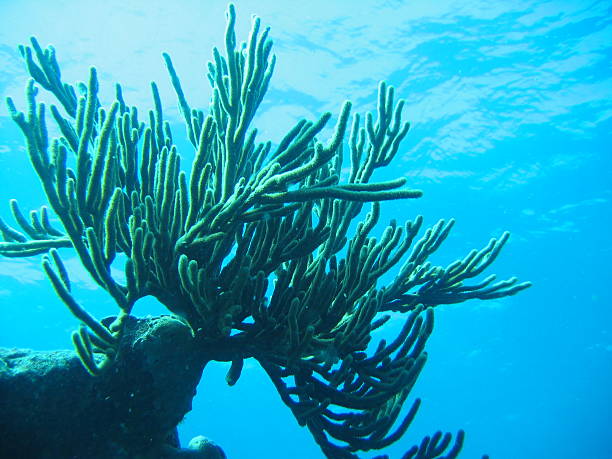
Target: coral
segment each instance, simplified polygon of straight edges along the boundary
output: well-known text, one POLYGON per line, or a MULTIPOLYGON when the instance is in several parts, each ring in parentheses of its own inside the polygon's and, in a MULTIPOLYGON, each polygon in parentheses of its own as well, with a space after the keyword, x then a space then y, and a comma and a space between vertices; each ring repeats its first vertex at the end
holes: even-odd
MULTIPOLYGON (((197 342, 197 357, 204 363, 212 360, 233 362, 226 381, 232 386, 240 376, 244 359, 253 358, 259 362, 300 424, 307 427, 327 457, 356 457, 354 452, 385 448, 403 435, 418 410, 418 398, 400 420, 400 411, 426 361, 424 348, 433 326, 434 306, 513 295, 531 285, 512 279, 497 282, 494 275, 474 281, 496 258, 508 238, 508 233, 444 268, 427 261, 447 237, 455 221, 441 221, 418 237, 423 220, 420 216, 401 225, 392 220, 379 237, 371 236, 377 225, 382 201, 418 198, 423 192, 405 188, 406 179, 370 182, 375 170, 390 165, 410 127, 402 118, 403 100, 395 101, 394 89, 383 82, 379 85, 377 114, 351 115, 351 102, 344 103, 329 141, 318 140, 333 114, 324 112, 317 121, 300 120, 277 145, 259 141, 252 120, 266 92, 275 64, 270 37, 255 18, 247 43, 237 44, 234 31, 235 11, 230 4, 224 52, 215 48, 207 71, 213 94, 208 113, 190 106, 169 55, 163 54, 194 156, 189 173, 180 169, 181 158, 162 108, 156 84, 151 85, 154 107, 141 121, 138 110, 125 102, 120 85, 116 85, 116 100, 107 108, 99 101, 97 71, 92 67, 87 84, 70 85, 62 81, 54 48, 42 49, 36 40, 19 48, 32 78, 26 88, 27 109, 21 113, 9 97, 10 113, 25 135, 27 151, 61 229, 52 224, 51 211, 45 206, 25 217, 13 199, 10 207, 21 231, 0 220, 0 255, 18 257, 44 254, 43 267, 59 297, 82 324, 72 339, 84 367, 95 377, 112 368, 132 308, 139 299, 151 295, 190 327, 197 342), (100 321, 87 312, 72 294, 69 276, 57 249, 72 248, 93 280, 113 297, 120 310, 113 323, 100 321), (372 332, 384 326, 393 311, 403 313, 404 326, 393 340, 371 345, 372 332), (59 103, 48 108, 36 100, 39 86, 53 94, 59 103), (59 136, 49 140, 46 120, 50 111, 59 136), (352 234, 348 231, 367 203, 371 208, 352 234), (395 278, 383 286, 380 278, 394 268, 395 278), (123 269, 125 281, 113 277, 111 266, 123 269), (346 151, 350 168, 347 178, 341 174, 346 151)), ((461 447, 464 432, 459 432, 451 446, 451 435, 438 432, 407 452, 404 457, 456 457, 461 447)))

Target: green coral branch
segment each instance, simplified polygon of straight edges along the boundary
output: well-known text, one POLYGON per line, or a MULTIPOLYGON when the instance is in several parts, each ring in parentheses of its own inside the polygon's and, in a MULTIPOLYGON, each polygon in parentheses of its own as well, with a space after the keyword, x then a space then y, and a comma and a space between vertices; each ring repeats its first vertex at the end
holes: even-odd
POLYGON ((435 251, 448 235, 450 229, 454 223, 453 219, 446 224, 442 219, 433 228, 427 231, 422 239, 418 241, 410 256, 393 282, 386 288, 384 309, 402 312, 410 310, 418 304, 434 305, 459 303, 471 299, 493 299, 513 295, 532 286, 530 282, 519 283, 516 277, 493 283, 497 276, 491 275, 475 285, 465 285, 465 281, 472 279, 482 273, 496 259, 509 237, 509 232, 503 233, 500 239, 492 239, 487 246, 478 251, 474 250, 461 260, 457 260, 445 268, 434 266, 425 261, 430 254, 435 251))

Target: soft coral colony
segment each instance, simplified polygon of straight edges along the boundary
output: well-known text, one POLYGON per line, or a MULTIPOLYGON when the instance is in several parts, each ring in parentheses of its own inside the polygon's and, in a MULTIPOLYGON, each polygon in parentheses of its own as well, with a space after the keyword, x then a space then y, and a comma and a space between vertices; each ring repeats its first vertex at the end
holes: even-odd
MULTIPOLYGON (((426 360, 424 348, 433 326, 435 306, 512 295, 530 286, 513 278, 497 282, 494 275, 475 280, 496 258, 508 238, 508 233, 443 268, 427 260, 448 236, 454 221, 442 221, 421 233, 422 216, 403 224, 393 221, 375 237, 382 201, 418 198, 423 193, 405 187, 406 179, 371 183, 373 172, 392 163, 410 126, 402 120, 403 100, 395 102, 393 87, 380 83, 376 114, 351 115, 351 102, 342 105, 331 138, 323 143, 318 137, 333 117, 328 111, 313 121, 300 119, 277 145, 261 141, 251 123, 268 87, 275 63, 268 31, 254 18, 248 42, 237 44, 234 31, 235 10, 229 5, 224 51, 215 48, 207 72, 213 95, 207 112, 190 106, 170 57, 164 55, 194 158, 189 171, 181 170, 181 158, 162 108, 157 86, 151 83, 154 106, 144 117, 124 100, 120 86, 116 85, 116 100, 106 108, 99 102, 96 69, 91 69, 87 85, 63 83, 53 47, 42 49, 35 39, 19 49, 32 79, 27 83, 25 113, 8 98, 9 111, 25 137, 28 154, 50 205, 24 216, 14 200, 10 202, 17 229, 0 220, 0 254, 11 258, 44 254, 42 265, 56 292, 82 324, 71 336, 82 365, 95 378, 103 378, 116 363, 134 303, 151 295, 190 328, 196 346, 190 351, 204 365, 209 361, 232 362, 226 381, 231 385, 239 379, 244 359, 253 358, 260 364, 301 426, 305 425, 328 458, 357 457, 355 452, 381 449, 401 439, 421 404, 417 398, 407 410, 401 410, 426 360), (99 320, 90 314, 72 292, 69 275, 58 253, 60 248, 72 249, 93 280, 110 294, 120 309, 114 320, 99 320), (402 313, 403 326, 393 339, 369 346, 373 331, 385 326, 392 311, 402 313), (38 87, 54 95, 57 105, 46 106, 36 100, 38 87), (59 137, 48 138, 48 117, 55 123, 59 137), (395 276, 383 286, 380 278, 391 271, 395 276), (119 280, 113 273, 119 264, 124 273, 119 280), (349 174, 341 175, 342 164, 350 166, 349 174), (351 232, 351 221, 363 218, 351 232)), ((461 430, 455 437, 438 432, 407 451, 404 458, 456 457, 464 440, 461 430)))

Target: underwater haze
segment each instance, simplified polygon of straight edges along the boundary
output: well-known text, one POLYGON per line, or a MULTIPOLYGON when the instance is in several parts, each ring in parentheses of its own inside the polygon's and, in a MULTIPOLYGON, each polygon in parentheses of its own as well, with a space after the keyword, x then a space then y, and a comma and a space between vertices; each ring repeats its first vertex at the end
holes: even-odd
MULTIPOLYGON (((259 139, 280 140, 299 118, 317 119, 324 110, 337 115, 344 100, 351 99, 355 112, 375 111, 378 81, 386 80, 406 102, 404 116, 412 126, 392 167, 376 177, 381 180, 407 176, 409 187, 424 190, 423 198, 383 203, 379 231, 391 219, 408 220, 422 214, 428 226, 443 218, 456 218, 455 228, 431 261, 442 266, 510 230, 511 238, 490 270, 503 280, 515 275, 534 286, 512 297, 436 307, 434 332, 427 343, 428 361, 404 409, 418 396, 423 402, 414 422, 402 439, 384 452, 395 458, 435 430, 467 432, 461 457, 474 458, 487 454, 493 459, 611 459, 612 451, 612 1, 559 0, 283 1, 236 1, 238 40, 247 40, 252 14, 270 28, 278 65, 255 122, 259 139)), ((97 67, 102 101, 107 104, 114 95, 114 82, 122 83, 125 100, 143 112, 151 108, 150 81, 158 83, 167 119, 179 125, 177 102, 160 53, 169 52, 191 106, 206 109, 211 96, 205 70, 213 46, 223 46, 226 1, 152 1, 0 0, 0 217, 12 222, 8 201, 15 197, 23 210, 37 208, 47 203, 26 154, 22 134, 9 116, 4 99, 10 95, 22 111, 27 74, 16 47, 35 35, 42 46, 54 45, 65 82, 86 81, 89 67, 97 67)), ((192 410, 178 428, 183 445, 200 433, 220 444, 229 458, 319 458, 323 455, 305 427, 301 429, 257 362, 246 362, 242 376, 234 388, 225 385, 226 364, 207 365, 192 410)), ((71 349, 70 332, 79 325, 54 292, 40 266, 40 257, 18 259, 0 258, 0 346, 45 349, 71 349)), ((72 252, 62 251, 79 299, 98 318, 117 313, 113 299, 97 288, 72 252)), ((136 303, 135 315, 157 315, 166 311, 152 300, 136 303)), ((180 153, 190 159, 185 139, 178 139, 180 153)), ((398 330, 403 322, 398 318, 388 329, 398 330)))

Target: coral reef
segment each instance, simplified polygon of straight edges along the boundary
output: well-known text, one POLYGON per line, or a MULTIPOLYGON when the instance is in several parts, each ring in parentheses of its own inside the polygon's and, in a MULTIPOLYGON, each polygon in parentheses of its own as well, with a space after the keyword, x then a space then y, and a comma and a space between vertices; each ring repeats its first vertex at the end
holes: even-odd
MULTIPOLYGON (((99 102, 96 70, 92 67, 87 84, 63 83, 54 48, 43 49, 35 39, 19 49, 32 78, 26 86, 26 112, 19 111, 10 97, 7 101, 12 117, 24 133, 29 156, 50 204, 25 216, 14 199, 10 205, 19 230, 0 220, 0 255, 20 258, 44 253, 42 265, 56 292, 82 325, 72 336, 76 352, 92 379, 105 377, 122 358, 122 346, 135 302, 152 295, 191 330, 196 345, 178 349, 202 367, 211 360, 231 362, 226 382, 233 386, 240 376, 244 359, 253 358, 259 362, 300 424, 307 427, 328 458, 356 457, 356 452, 381 449, 397 441, 408 428, 420 404, 418 398, 404 414, 401 410, 426 361, 425 344, 433 329, 434 306, 512 295, 530 286, 513 278, 497 282, 494 275, 475 280, 496 258, 509 237, 507 233, 444 268, 427 261, 448 236, 454 222, 442 220, 419 236, 423 220, 420 216, 403 224, 393 221, 375 238, 382 201, 419 198, 422 191, 405 188, 406 179, 370 182, 376 170, 390 165, 410 127, 402 118, 403 100, 395 102, 394 89, 383 82, 379 85, 377 113, 351 116, 351 102, 344 103, 329 141, 318 140, 333 114, 324 112, 316 121, 300 120, 277 145, 259 141, 252 120, 266 92, 276 62, 267 30, 255 18, 248 41, 238 45, 234 34, 235 10, 230 4, 224 51, 215 48, 207 72, 213 93, 208 112, 190 106, 170 57, 164 55, 194 158, 188 173, 180 169, 181 157, 163 112, 156 84, 151 85, 155 108, 140 119, 138 110, 125 102, 120 85, 116 85, 116 100, 106 108, 99 102), (71 291, 70 277, 58 253, 60 248, 72 248, 93 280, 111 295, 120 309, 115 319, 100 321, 84 309, 71 291), (403 313, 404 326, 393 340, 371 344, 372 332, 384 326, 392 311, 403 313), (48 108, 36 100, 39 87, 51 93, 58 102, 48 108), (46 125, 50 113, 59 136, 50 139, 46 125), (380 278, 394 268, 395 278, 381 286, 380 278), (348 174, 341 173, 346 153, 350 167, 348 174), (119 280, 110 266, 124 271, 119 280), (351 233, 351 221, 363 218, 351 233), (361 218, 365 204, 371 209, 361 218)), ((454 437, 438 432, 406 452, 404 458, 456 457, 464 439, 461 431, 454 437)))
POLYGON ((168 316, 146 319, 130 317, 126 320, 113 369, 92 378, 73 351, 36 351, 20 349, 0 349, 0 429, 3 433, 0 443, 0 457, 13 458, 161 458, 195 457, 212 459, 226 457, 223 455, 204 454, 205 449, 213 449, 200 439, 199 444, 189 449, 179 448, 176 426, 191 408, 191 402, 202 373, 204 363, 197 357, 195 340, 189 327, 181 321, 168 316))

